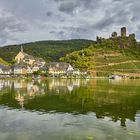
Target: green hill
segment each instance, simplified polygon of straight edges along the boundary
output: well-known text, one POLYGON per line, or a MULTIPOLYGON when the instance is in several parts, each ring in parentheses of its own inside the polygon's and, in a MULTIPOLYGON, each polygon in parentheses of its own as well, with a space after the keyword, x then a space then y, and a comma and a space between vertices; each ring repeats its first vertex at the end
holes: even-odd
POLYGON ((5 65, 9 65, 9 63, 5 61, 1 58, 0 59, 0 64, 5 65))
MULTIPOLYGON (((34 42, 23 44, 22 45, 24 49, 24 53, 25 52, 31 55, 43 58, 44 60, 48 62, 49 61, 58 61, 60 57, 62 57, 69 53, 74 52, 72 51, 80 50, 87 47, 89 44, 94 43, 94 41, 81 39, 74 39, 76 40, 71 40, 53 41, 42 41, 34 42)), ((16 55, 19 51, 21 46, 21 44, 19 45, 13 45, 2 47, 0 49, 0 57, 7 61, 11 63, 16 55)))
POLYGON ((82 49, 83 50, 73 52, 65 57, 60 58, 61 61, 65 61, 70 63, 76 67, 82 69, 87 69, 91 71, 96 71, 98 77, 99 76, 107 76, 113 74, 128 75, 137 76, 139 75, 140 77, 140 49, 139 44, 137 44, 135 39, 134 38, 126 37, 123 38, 119 37, 120 38, 115 38, 103 39, 95 43, 90 45, 88 48, 82 49))

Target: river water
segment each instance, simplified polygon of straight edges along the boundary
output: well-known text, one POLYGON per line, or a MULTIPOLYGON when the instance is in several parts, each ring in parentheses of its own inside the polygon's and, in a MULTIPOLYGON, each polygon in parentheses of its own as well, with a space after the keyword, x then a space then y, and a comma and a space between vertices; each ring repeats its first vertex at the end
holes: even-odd
POLYGON ((0 80, 0 140, 140 140, 140 80, 127 80, 129 79, 121 80, 97 79, 88 80, 72 79, 51 79, 44 81, 38 81, 28 82, 24 80, 0 80))

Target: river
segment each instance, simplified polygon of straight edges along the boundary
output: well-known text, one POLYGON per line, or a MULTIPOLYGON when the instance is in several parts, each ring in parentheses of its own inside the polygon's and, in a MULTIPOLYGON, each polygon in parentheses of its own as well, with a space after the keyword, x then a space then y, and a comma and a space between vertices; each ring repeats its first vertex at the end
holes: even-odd
POLYGON ((0 140, 139 140, 140 138, 140 80, 136 80, 122 79, 123 80, 95 79, 90 80, 82 79, 84 80, 76 79, 49 79, 45 81, 34 81, 28 82, 25 80, 0 80, 0 140))

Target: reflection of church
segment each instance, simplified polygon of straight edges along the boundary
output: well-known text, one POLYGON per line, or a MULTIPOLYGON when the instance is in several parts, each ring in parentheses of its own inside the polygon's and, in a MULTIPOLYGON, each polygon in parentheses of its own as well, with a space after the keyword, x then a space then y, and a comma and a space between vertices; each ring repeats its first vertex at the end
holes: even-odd
POLYGON ((33 83, 27 83, 24 81, 15 81, 14 84, 14 89, 17 91, 16 94, 15 98, 19 103, 22 108, 24 107, 24 103, 30 99, 34 98, 35 96, 39 94, 40 90, 38 86, 33 83))
POLYGON ((24 107, 24 103, 25 99, 24 100, 24 95, 21 95, 19 92, 18 90, 15 98, 19 103, 19 104, 21 107, 22 109, 24 107))

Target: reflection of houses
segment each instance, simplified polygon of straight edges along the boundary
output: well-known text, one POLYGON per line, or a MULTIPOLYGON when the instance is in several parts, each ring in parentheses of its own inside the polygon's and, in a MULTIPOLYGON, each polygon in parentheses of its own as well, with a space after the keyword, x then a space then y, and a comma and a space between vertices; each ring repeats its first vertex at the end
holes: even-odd
POLYGON ((74 70, 74 69, 69 63, 59 62, 53 62, 48 64, 47 65, 48 69, 48 73, 51 74, 65 74, 69 72, 74 70))
POLYGON ((51 79, 49 81, 49 85, 48 86, 49 90, 58 90, 56 91, 63 90, 71 92, 74 88, 81 86, 80 85, 80 79, 67 80, 65 79, 61 80, 51 79))
POLYGON ((30 95, 30 92, 32 96, 33 94, 32 93, 33 93, 36 94, 34 93, 39 93, 40 89, 39 89, 38 85, 33 84, 32 82, 30 83, 28 83, 24 81, 20 81, 16 80, 15 82, 14 80, 14 88, 17 90, 21 89, 28 92, 30 95))
MULTIPOLYGON (((20 81, 21 80, 8 81, 0 80, 0 87, 3 87, 5 84, 6 90, 10 83, 13 85, 11 89, 9 87, 7 92, 6 92, 8 96, 1 96, 2 105, 8 106, 16 108, 15 104, 16 103, 12 101, 14 97, 22 107, 26 107, 24 108, 30 110, 49 111, 56 110, 56 112, 72 113, 75 112, 81 114, 86 114, 90 112, 94 112, 97 118, 102 118, 106 117, 113 118, 110 120, 117 122, 121 121, 121 126, 126 126, 126 120, 130 120, 135 121, 136 115, 139 115, 140 111, 140 98, 139 91, 140 89, 139 82, 126 80, 121 83, 117 85, 108 84, 109 81, 102 81, 96 79, 88 81, 89 80, 71 79, 50 79, 46 82, 42 82, 42 84, 31 82, 25 82, 24 80, 20 81), (46 96, 41 96, 34 98, 34 96, 38 95, 42 95, 42 92, 46 96), (57 92, 61 93, 56 96, 50 96, 53 94, 59 93, 57 92), (70 91, 75 90, 70 94, 66 94, 70 91), (54 92, 48 91, 54 88, 54 92)), ((5 93, 4 91, 0 93, 5 93)))
POLYGON ((74 88, 74 85, 72 83, 71 85, 67 85, 67 88, 69 92, 72 92, 74 88))
POLYGON ((20 80, 14 80, 14 87, 16 90, 19 89, 25 89, 26 91, 27 85, 29 83, 27 83, 23 80, 24 81, 20 80))
POLYGON ((6 80, 0 80, 0 90, 6 88, 4 87, 8 87, 11 88, 12 84, 12 82, 8 80, 4 81, 6 80))

